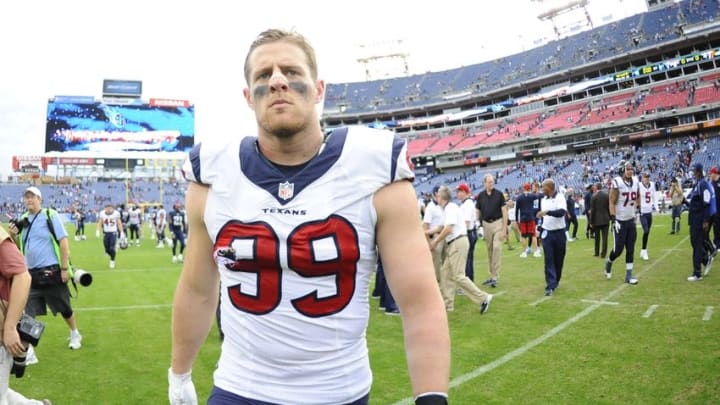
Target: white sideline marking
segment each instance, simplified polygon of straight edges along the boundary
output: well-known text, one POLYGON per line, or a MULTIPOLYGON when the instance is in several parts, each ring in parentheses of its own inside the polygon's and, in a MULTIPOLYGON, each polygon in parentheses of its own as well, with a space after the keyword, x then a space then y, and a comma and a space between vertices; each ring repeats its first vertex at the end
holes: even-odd
MULTIPOLYGON (((484 374, 522 355, 531 349, 541 344, 581 319, 588 315, 596 309, 601 307, 602 304, 596 303, 589 306, 585 309, 537 338, 489 363, 479 367, 468 373, 461 375, 450 381, 449 387, 452 388, 459 386, 484 374)), ((611 292, 601 301, 607 301, 620 293, 630 285, 626 283, 623 283, 611 292)), ((401 400, 392 405, 409 405, 413 404, 413 398, 409 397, 401 400)), ((656 262, 662 260, 672 252, 668 251, 654 261, 656 262)), ((686 236, 672 248, 674 248, 687 241, 688 236, 686 236)), ((643 270, 637 274, 639 276, 652 267, 648 266, 643 270)))
POLYGON ((490 295, 493 295, 495 297, 500 296, 506 293, 506 291, 502 291, 498 292, 490 295))
POLYGON ((74 310, 79 311, 96 311, 119 310, 128 310, 145 309, 149 309, 168 308, 172 306, 172 304, 149 304, 147 305, 142 305, 120 306, 93 307, 77 308, 74 310))
POLYGON ((553 297, 551 296, 545 296, 540 299, 536 301, 529 304, 529 306, 536 306, 541 303, 545 301, 549 300, 553 297))
POLYGON ((709 306, 707 307, 702 319, 704 321, 709 321, 713 313, 714 308, 713 306, 709 306))
POLYGON ((614 302, 598 300, 583 299, 580 301, 588 303, 594 303, 606 305, 619 305, 619 302, 614 302))
POLYGON ((649 318, 653 313, 659 306, 660 305, 652 304, 648 309, 642 316, 642 317, 647 318, 649 318))

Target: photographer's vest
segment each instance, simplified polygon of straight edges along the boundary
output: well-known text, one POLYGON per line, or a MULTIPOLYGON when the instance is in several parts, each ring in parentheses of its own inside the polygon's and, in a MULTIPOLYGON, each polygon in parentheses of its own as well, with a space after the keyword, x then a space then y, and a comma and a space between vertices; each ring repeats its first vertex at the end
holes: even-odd
MULTIPOLYGON (((57 260, 58 266, 62 267, 61 255, 60 251, 59 242, 57 239, 53 223, 51 219, 52 215, 58 215, 56 211, 46 208, 40 211, 45 211, 46 216, 47 226, 49 230, 53 247, 57 260)), ((23 238, 18 234, 18 246, 23 255, 25 254, 23 243, 23 238)), ((73 270, 71 264, 68 267, 68 274, 71 280, 73 276, 73 270)), ((22 220, 27 220, 29 216, 29 212, 25 212, 20 218, 22 220)), ((29 229, 25 231, 29 233, 29 229)))

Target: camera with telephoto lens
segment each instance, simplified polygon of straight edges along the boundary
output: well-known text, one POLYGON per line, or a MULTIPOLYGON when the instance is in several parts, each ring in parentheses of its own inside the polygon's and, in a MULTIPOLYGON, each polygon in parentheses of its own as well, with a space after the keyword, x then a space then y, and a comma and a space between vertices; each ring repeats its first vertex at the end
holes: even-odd
POLYGON ((20 378, 24 376, 25 369, 27 365, 26 361, 27 359, 28 346, 25 344, 23 344, 24 348, 23 352, 18 356, 13 356, 13 363, 11 369, 10 374, 15 374, 16 378, 20 378))
POLYGON ((21 217, 23 218, 17 217, 19 218, 14 218, 9 220, 10 223, 14 225, 17 229, 19 234, 23 229, 23 228, 29 225, 29 221, 27 217, 21 217))

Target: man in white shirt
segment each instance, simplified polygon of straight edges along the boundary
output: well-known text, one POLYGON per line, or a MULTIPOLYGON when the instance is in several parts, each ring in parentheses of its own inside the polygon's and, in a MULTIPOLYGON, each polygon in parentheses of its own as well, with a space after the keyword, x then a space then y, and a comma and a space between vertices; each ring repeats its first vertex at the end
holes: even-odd
POLYGON ((436 278, 439 284, 441 278, 440 274, 443 260, 445 253, 446 246, 445 242, 441 243, 431 244, 442 229, 444 224, 444 212, 442 208, 437 205, 437 194, 440 186, 433 187, 432 200, 426 205, 423 221, 423 226, 425 234, 428 240, 428 244, 431 245, 431 251, 436 278))
POLYGON ((545 179, 542 184, 542 190, 545 197, 541 201, 541 210, 537 213, 537 217, 542 220, 542 226, 541 236, 544 253, 546 287, 545 292, 545 296, 551 296, 558 287, 561 279, 566 249, 566 244, 567 240, 565 231, 566 227, 565 219, 567 214, 567 203, 562 193, 556 191, 555 182, 551 179, 545 179))
POLYGON ((493 296, 479 289, 465 274, 465 268, 469 243, 467 236, 467 227, 465 218, 459 206, 451 201, 451 193, 449 187, 441 186, 437 192, 438 204, 444 211, 445 215, 444 225, 438 236, 431 241, 430 248, 435 248, 437 244, 447 242, 447 251, 441 271, 440 287, 447 311, 453 311, 456 287, 461 288, 466 296, 472 301, 480 306, 480 313, 484 314, 488 309, 493 296))

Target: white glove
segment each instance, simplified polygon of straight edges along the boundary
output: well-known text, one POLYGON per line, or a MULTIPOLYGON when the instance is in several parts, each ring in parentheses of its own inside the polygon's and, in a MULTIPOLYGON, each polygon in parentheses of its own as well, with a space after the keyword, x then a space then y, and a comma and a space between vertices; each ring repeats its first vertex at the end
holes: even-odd
POLYGON ((125 239, 126 237, 126 236, 125 232, 121 232, 120 237, 121 239, 125 239))
POLYGON ((172 405, 196 405, 198 404, 196 391, 191 376, 191 371, 180 375, 173 373, 171 367, 168 371, 168 376, 169 388, 168 392, 169 398, 169 403, 172 405))
POLYGON ((100 234, 100 231, 96 229, 96 233, 95 234, 96 238, 99 238, 100 234))
POLYGON ((618 220, 614 220, 613 226, 615 233, 619 233, 621 229, 621 225, 619 221, 618 220))

